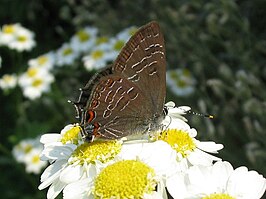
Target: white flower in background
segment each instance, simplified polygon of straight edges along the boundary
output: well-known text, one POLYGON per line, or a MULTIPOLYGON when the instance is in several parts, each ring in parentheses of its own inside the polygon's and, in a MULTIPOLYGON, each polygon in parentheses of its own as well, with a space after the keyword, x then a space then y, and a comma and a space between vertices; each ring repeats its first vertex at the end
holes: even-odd
POLYGON ((85 68, 89 71, 95 69, 97 70, 106 66, 108 61, 109 60, 110 60, 109 54, 107 52, 109 47, 105 45, 100 45, 100 46, 93 48, 89 55, 83 57, 83 60, 85 68))
POLYGON ((23 140, 20 142, 13 148, 12 153, 15 159, 20 163, 24 163, 26 167, 26 172, 31 173, 39 174, 43 168, 47 165, 47 162, 43 161, 40 160, 39 156, 42 150, 43 150, 43 146, 39 141, 39 137, 38 137, 34 139, 27 139, 23 140))
POLYGON ((28 65, 32 67, 38 67, 43 68, 49 70, 53 68, 55 63, 55 56, 54 52, 48 52, 48 53, 41 55, 34 59, 30 59, 28 62, 28 65))
POLYGON ((54 76, 46 69, 45 69, 38 67, 29 67, 27 71, 20 76, 18 82, 23 91, 23 95, 28 98, 32 100, 38 98, 42 95, 42 93, 48 92, 50 89, 51 84, 54 80, 54 76))
POLYGON ((34 39, 34 33, 27 29, 19 25, 17 26, 16 26, 15 30, 13 33, 12 39, 6 44, 10 49, 14 49, 20 52, 24 51, 28 51, 32 49, 36 44, 36 43, 34 39))
POLYGON ((17 76, 13 74, 6 74, 2 76, 0 80, 0 88, 3 88, 1 89, 6 90, 14 88, 17 84, 17 76))
POLYGON ((111 38, 108 45, 108 49, 107 51, 110 62, 111 61, 115 60, 116 56, 117 57, 121 50, 124 46, 128 40, 129 39, 128 37, 122 38, 118 38, 114 37, 116 38, 111 38))
POLYGON ((255 171, 250 171, 245 167, 240 167, 234 170, 230 163, 226 162, 218 161, 214 165, 206 167, 202 166, 194 166, 188 169, 185 174, 182 175, 178 174, 174 175, 168 180, 167 185, 167 189, 174 199, 192 198, 205 199, 225 198, 226 199, 257 199, 261 198, 266 188, 266 179, 255 171))
POLYGON ((15 40, 15 35, 18 31, 18 30, 22 28, 23 27, 19 24, 18 23, 14 24, 9 24, 3 25, 2 30, 0 32, 0 45, 9 45, 10 42, 14 40, 15 40))
POLYGON ((186 69, 181 69, 171 70, 167 71, 166 75, 167 85, 171 90, 173 93, 179 96, 185 96, 189 95, 194 92, 194 87, 196 82, 194 78, 192 76, 189 70, 185 68, 186 69))
POLYGON ((70 65, 74 63, 75 59, 79 56, 79 52, 74 49, 70 44, 66 43, 65 42, 56 52, 56 64, 57 66, 70 65))
POLYGON ((128 28, 127 28, 123 30, 117 34, 116 38, 121 39, 125 39, 127 40, 136 33, 137 29, 138 31, 137 27, 133 26, 128 28))
POLYGON ((45 161, 40 160, 40 155, 43 149, 42 147, 38 147, 40 148, 35 148, 30 151, 25 157, 24 162, 26 166, 26 172, 30 173, 39 174, 42 170, 47 164, 47 162, 45 161))
POLYGON ((123 144, 121 151, 118 155, 119 159, 112 164, 109 164, 98 172, 95 178, 90 179, 86 178, 71 184, 67 185, 63 192, 65 199, 76 198, 150 198, 148 199, 156 198, 160 199, 167 198, 164 186, 165 179, 177 172, 176 165, 175 154, 169 145, 162 141, 158 141, 151 143, 147 143, 143 142, 129 142, 123 144))
POLYGON ((126 43, 130 38, 136 31, 137 30, 136 27, 129 27, 131 28, 127 28, 119 33, 113 38, 110 39, 108 43, 108 47, 107 52, 108 56, 108 61, 114 61, 116 57, 117 57, 119 53, 126 43))
POLYGON ((104 36, 99 36, 101 37, 97 37, 95 43, 95 48, 109 49, 109 41, 110 39, 108 37, 104 36))
POLYGON ((217 144, 211 141, 200 141, 196 139, 197 132, 194 128, 190 128, 190 126, 180 118, 171 116, 169 114, 170 119, 166 117, 167 122, 163 121, 167 128, 167 129, 154 135, 153 139, 157 140, 161 140, 169 144, 176 153, 176 159, 179 164, 180 170, 186 170, 189 166, 194 165, 202 165, 207 166, 212 165, 213 161, 217 161, 221 159, 208 153, 216 153, 223 148, 223 144, 217 144), (170 124, 168 123, 170 120, 170 124))
POLYGON ((97 34, 98 30, 96 28, 92 27, 86 27, 80 30, 72 37, 70 41, 71 45, 75 51, 82 52, 82 53, 87 52, 95 45, 97 34))

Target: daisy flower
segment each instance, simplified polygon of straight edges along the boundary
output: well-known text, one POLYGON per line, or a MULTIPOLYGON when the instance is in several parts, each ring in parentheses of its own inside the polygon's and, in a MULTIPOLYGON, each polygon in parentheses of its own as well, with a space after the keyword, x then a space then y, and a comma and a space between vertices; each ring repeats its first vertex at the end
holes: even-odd
POLYGON ((12 153, 17 162, 25 164, 26 168, 26 172, 30 173, 39 174, 42 169, 47 165, 47 162, 43 161, 40 160, 39 156, 42 150, 43 150, 43 146, 39 141, 39 137, 38 137, 34 139, 25 139, 20 142, 13 148, 12 153))
POLYGON ((30 59, 28 62, 28 65, 32 67, 38 67, 43 68, 49 70, 54 67, 55 61, 55 56, 54 52, 48 52, 48 53, 41 55, 38 57, 34 59, 30 59))
POLYGON ((90 27, 86 27, 80 30, 72 37, 70 41, 71 45, 75 50, 75 51, 82 52, 88 52, 95 44, 98 30, 96 28, 90 27))
POLYGON ((136 33, 137 29, 138 31, 137 27, 133 26, 132 26, 130 27, 129 27, 125 29, 118 33, 116 37, 120 39, 127 39, 127 40, 136 33))
POLYGON ((173 175, 170 181, 168 181, 167 188, 170 193, 174 199, 184 198, 213 199, 219 198, 228 199, 257 199, 261 198, 266 188, 266 179, 255 171, 250 171, 244 166, 238 168, 234 170, 230 163, 226 162, 218 161, 214 165, 210 166, 194 166, 188 169, 183 176, 177 175, 173 175))
POLYGON ((73 64, 75 60, 79 55, 78 51, 75 50, 71 45, 72 44, 64 43, 56 52, 56 65, 58 66, 69 65, 73 64))
POLYGON ((24 51, 28 51, 32 49, 36 44, 35 40, 34 39, 34 33, 27 29, 23 27, 18 27, 14 33, 13 38, 7 45, 10 49, 14 49, 20 52, 24 51))
POLYGON ((121 149, 121 142, 117 141, 95 141, 91 143, 82 142, 80 134, 80 127, 76 125, 67 125, 58 135, 54 134, 51 135, 47 134, 41 137, 41 142, 44 143, 44 149, 41 155, 41 160, 48 160, 52 164, 46 168, 41 177, 41 183, 38 189, 42 189, 49 187, 47 194, 48 199, 54 198, 69 184, 75 182, 84 178, 92 179, 96 175, 97 171, 101 168, 106 164, 113 161, 113 160, 120 151, 121 149))
POLYGON ((127 28, 119 33, 113 38, 111 38, 108 44, 108 48, 107 52, 109 61, 111 61, 115 60, 115 59, 121 50, 132 35, 136 32, 137 28, 135 27, 129 27, 131 28, 127 28))
POLYGON ((47 161, 44 161, 40 160, 40 155, 43 149, 42 145, 41 147, 32 149, 25 157, 24 162, 26 166, 26 172, 30 173, 39 174, 46 165, 47 167, 47 161))
POLYGON ((15 87, 17 83, 17 76, 13 74, 5 74, 5 76, 4 74, 0 80, 0 88, 3 88, 1 89, 6 90, 11 89, 15 87))
POLYGON ((0 44, 3 45, 8 45, 11 41, 15 40, 15 33, 19 31, 18 30, 22 28, 23 27, 19 24, 18 23, 14 24, 9 24, 3 25, 2 30, 0 32, 0 44))
POLYGON ((179 96, 185 96, 189 95, 194 92, 194 87, 196 82, 194 78, 192 76, 189 70, 185 68, 186 69, 179 69, 167 71, 166 76, 168 88, 169 87, 173 93, 179 96))
POLYGON ((97 70, 106 66, 108 61, 109 59, 110 61, 110 54, 107 53, 109 48, 108 45, 100 45, 97 47, 93 48, 89 55, 83 57, 83 60, 85 68, 89 71, 94 69, 98 69, 97 70))
POLYGON ((23 95, 28 98, 32 100, 37 98, 41 96, 43 94, 41 93, 47 92, 50 90, 50 86, 53 81, 54 81, 54 77, 48 70, 38 67, 29 67, 27 71, 20 76, 18 82, 21 87, 23 91, 23 95))
POLYGON ((104 49, 108 49, 107 45, 108 46, 109 46, 108 42, 111 40, 107 37, 105 36, 99 36, 101 37, 97 37, 95 42, 95 46, 96 48, 99 47, 104 49))
POLYGON ((14 147, 12 151, 12 153, 17 162, 23 162, 26 155, 32 151, 35 148, 41 147, 42 149, 42 146, 39 141, 39 137, 38 139, 25 139, 21 141, 16 145, 14 147))
POLYGON ((160 199, 167 198, 164 186, 164 179, 176 172, 175 168, 175 155, 170 146, 161 141, 151 143, 124 143, 121 151, 118 155, 119 159, 103 168, 99 170, 94 178, 90 179, 86 178, 67 185, 63 192, 65 199, 76 198, 145 198, 149 199, 156 198, 160 199))
POLYGON ((213 161, 217 161, 221 159, 208 153, 216 153, 223 148, 223 144, 217 144, 211 141, 207 141, 203 142, 196 139, 197 132, 194 128, 190 128, 190 127, 184 120, 180 119, 180 114, 186 113, 186 110, 189 110, 189 107, 183 106, 185 107, 172 108, 171 112, 168 115, 163 123, 167 128, 167 129, 161 132, 158 132, 153 135, 152 139, 157 140, 161 140, 169 144, 176 153, 176 159, 180 164, 180 170, 186 170, 189 166, 194 165, 203 165, 207 166, 212 165, 213 161))
POLYGON ((96 39, 95 44, 96 45, 87 56, 84 56, 83 59, 84 65, 87 70, 98 69, 105 67, 109 61, 113 61, 121 50, 124 45, 128 40, 134 33, 137 29, 134 27, 130 27, 121 32, 114 38, 109 39, 106 37, 100 37, 96 39))

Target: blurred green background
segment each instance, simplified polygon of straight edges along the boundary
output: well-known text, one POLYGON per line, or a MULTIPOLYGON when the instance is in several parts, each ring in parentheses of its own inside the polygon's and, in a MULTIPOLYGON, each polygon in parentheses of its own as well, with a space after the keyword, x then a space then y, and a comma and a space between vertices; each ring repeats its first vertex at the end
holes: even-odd
MULTIPOLYGON (((198 140, 211 140, 224 144, 225 148, 220 152, 219 156, 233 164, 234 168, 243 165, 255 170, 266 176, 266 54, 266 1, 260 0, 247 1, 215 0, 144 0, 126 1, 112 0, 106 1, 100 0, 0 0, 0 25, 11 23, 20 23, 35 33, 37 45, 31 52, 20 53, 0 47, 0 54, 3 60, 0 74, 24 72, 27 68, 28 60, 58 47, 68 40, 78 29, 88 25, 97 27, 102 35, 112 36, 124 29, 133 25, 141 26, 152 20, 158 21, 165 36, 168 69, 187 68, 196 80, 195 93, 185 97, 179 97, 169 91, 166 99, 175 101, 177 105, 190 105, 195 112, 209 113, 215 115, 214 120, 188 115, 189 124, 198 130, 198 140)), ((78 61, 69 67, 55 72, 56 81, 52 85, 52 91, 33 101, 25 100, 19 87, 9 92, 0 92, 1 107, 0 134, 0 169, 1 173, 0 188, 1 198, 45 198, 46 190, 38 192, 39 176, 25 173, 23 165, 17 164, 10 153, 14 145, 22 139, 39 135, 48 132, 59 132, 66 124, 77 122, 75 118, 75 111, 71 104, 67 103, 68 99, 76 99, 79 93, 78 88, 82 87, 89 79, 93 73, 85 70, 78 61)))

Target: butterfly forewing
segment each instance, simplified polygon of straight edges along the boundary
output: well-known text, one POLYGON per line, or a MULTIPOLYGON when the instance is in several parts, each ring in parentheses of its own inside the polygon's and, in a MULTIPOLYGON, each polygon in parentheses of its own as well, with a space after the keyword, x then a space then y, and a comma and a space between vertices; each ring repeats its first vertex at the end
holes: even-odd
POLYGON ((88 82, 80 96, 81 103, 76 103, 76 106, 84 108, 82 111, 81 125, 85 135, 91 136, 93 134, 99 137, 111 139, 119 138, 136 133, 143 133, 150 130, 155 130, 164 116, 163 111, 166 91, 165 72, 166 63, 165 62, 165 49, 163 36, 160 30, 159 25, 155 22, 151 22, 138 30, 131 38, 123 48, 112 66, 108 67, 97 74, 88 82), (87 98, 87 102, 85 106, 85 102, 87 98))
POLYGON ((166 68, 165 53, 165 47, 163 35, 159 27, 158 23, 152 22, 139 29, 136 34, 132 36, 119 55, 116 60, 113 66, 113 71, 122 75, 139 87, 143 92, 148 100, 151 107, 146 107, 149 111, 152 107, 152 110, 159 114, 162 110, 164 105, 166 92, 166 77, 165 72, 166 68))

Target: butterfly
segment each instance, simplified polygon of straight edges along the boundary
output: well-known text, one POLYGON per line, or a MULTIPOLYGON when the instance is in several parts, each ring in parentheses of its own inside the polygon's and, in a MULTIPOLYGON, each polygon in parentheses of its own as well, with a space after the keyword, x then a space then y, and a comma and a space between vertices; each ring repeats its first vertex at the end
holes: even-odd
POLYGON ((105 139, 116 139, 140 133, 143 134, 147 132, 154 131, 160 128, 160 124, 165 117, 167 111, 164 107, 166 92, 166 70, 165 47, 163 35, 157 22, 153 21, 141 27, 129 40, 122 49, 113 64, 103 69, 92 77, 81 91, 77 102, 74 102, 82 131, 82 135, 85 140, 91 142, 96 138, 105 139))

